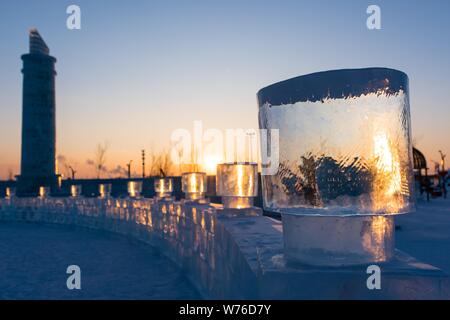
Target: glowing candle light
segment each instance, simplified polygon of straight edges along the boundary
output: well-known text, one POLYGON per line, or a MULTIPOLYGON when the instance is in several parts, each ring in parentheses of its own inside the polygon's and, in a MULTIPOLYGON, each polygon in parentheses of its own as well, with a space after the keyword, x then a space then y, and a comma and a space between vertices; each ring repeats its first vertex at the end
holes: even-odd
POLYGON ((100 184, 99 186, 99 190, 100 198, 106 198, 110 197, 112 186, 111 184, 100 184))
POLYGON ((5 191, 5 194, 6 198, 10 199, 11 198, 15 196, 16 189, 13 187, 7 187, 5 191))
POLYGON ((225 208, 234 208, 238 209, 249 208, 253 206, 253 198, 257 196, 257 164, 253 163, 226 163, 217 165, 216 190, 218 195, 222 197, 222 202, 225 208))
POLYGON ((173 191, 173 182, 172 178, 156 178, 154 182, 154 187, 156 194, 158 198, 166 198, 170 197, 173 191))
POLYGON ((81 194, 82 190, 82 186, 80 185, 71 185, 70 189, 71 195, 71 197, 79 197, 81 194))
POLYGON ((202 172, 192 172, 188 173, 182 173, 182 190, 185 194, 186 199, 191 200, 197 200, 204 199, 207 187, 207 178, 206 173, 202 172))
POLYGON ((50 193, 50 189, 51 188, 42 186, 40 187, 39 188, 39 198, 46 198, 50 193))
POLYGON ((128 193, 130 197, 135 198, 139 198, 142 191, 142 182, 140 181, 129 181, 128 184, 128 193))

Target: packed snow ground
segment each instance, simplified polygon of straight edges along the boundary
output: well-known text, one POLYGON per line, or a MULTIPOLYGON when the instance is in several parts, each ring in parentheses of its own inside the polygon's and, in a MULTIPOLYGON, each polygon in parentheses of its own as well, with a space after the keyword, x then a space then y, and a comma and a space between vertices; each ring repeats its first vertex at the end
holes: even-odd
POLYGON ((436 198, 438 199, 432 199, 428 202, 421 200, 418 201, 416 212, 398 216, 396 219, 396 226, 398 226, 396 233, 396 247, 401 250, 413 256, 419 260, 439 268, 450 274, 450 199, 436 198))
POLYGON ((199 299, 198 295, 178 268, 170 261, 155 250, 148 246, 121 236, 99 231, 91 231, 63 226, 53 226, 37 224, 0 223, 0 299, 199 299), (67 277, 66 270, 68 266, 75 264, 81 268, 81 290, 68 290, 66 284, 67 277))

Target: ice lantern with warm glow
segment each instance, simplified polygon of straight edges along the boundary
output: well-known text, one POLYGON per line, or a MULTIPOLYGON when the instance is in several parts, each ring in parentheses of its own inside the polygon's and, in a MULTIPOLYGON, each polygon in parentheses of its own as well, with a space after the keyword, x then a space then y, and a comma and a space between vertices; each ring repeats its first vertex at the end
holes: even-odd
POLYGON ((5 191, 5 197, 9 199, 15 197, 16 192, 16 188, 12 187, 7 187, 5 191))
POLYGON ((173 193, 173 182, 172 178, 168 178, 162 177, 164 178, 156 178, 154 181, 154 186, 155 192, 157 197, 162 199, 171 197, 172 191, 173 193))
POLYGON ((70 189, 71 197, 76 198, 76 197, 80 197, 82 192, 82 186, 80 185, 71 185, 70 189))
POLYGON ((132 198, 139 198, 142 192, 142 182, 140 181, 129 181, 127 185, 128 195, 132 198))
POLYGON ((216 188, 217 195, 222 197, 222 202, 225 208, 241 209, 253 207, 253 198, 257 196, 257 191, 258 187, 257 182, 257 163, 225 163, 217 165, 216 188))
POLYGON ((99 194, 100 198, 109 198, 111 194, 112 186, 112 184, 100 184, 99 187, 99 194))
POLYGON ((205 198, 205 194, 207 189, 207 177, 206 173, 202 172, 191 172, 187 173, 182 173, 182 190, 185 194, 186 200, 201 200, 205 198))
POLYGON ((50 194, 50 188, 48 187, 41 186, 39 187, 38 196, 39 198, 43 199, 49 196, 50 194))
POLYGON ((414 207, 412 171, 412 156, 408 86, 408 77, 404 72, 383 68, 370 68, 320 72, 294 78, 271 85, 258 92, 260 129, 279 129, 279 165, 276 174, 263 176, 263 188, 264 208, 269 211, 281 212, 283 219, 286 254, 299 260, 321 264, 349 264, 388 260, 392 256, 394 227, 392 215, 411 211, 414 207), (353 232, 357 235, 350 241, 353 232), (328 260, 322 254, 329 254, 328 260), (304 217, 300 224, 299 217, 304 217))

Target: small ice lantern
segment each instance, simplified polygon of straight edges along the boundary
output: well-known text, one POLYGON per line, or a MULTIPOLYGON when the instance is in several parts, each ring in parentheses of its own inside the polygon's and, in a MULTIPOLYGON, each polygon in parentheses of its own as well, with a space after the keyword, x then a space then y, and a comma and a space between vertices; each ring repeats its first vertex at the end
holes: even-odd
POLYGON ((100 198, 109 198, 111 194, 112 186, 111 184, 100 184, 99 187, 99 192, 100 198))
POLYGON ((48 187, 40 186, 39 188, 38 197, 42 199, 47 197, 50 193, 50 188, 48 187))
MULTIPOLYGON (((328 71, 310 74, 283 81, 264 88, 258 92, 260 129, 279 129, 279 164, 276 174, 262 176, 264 205, 265 210, 279 212, 282 216, 284 232, 285 254, 292 259, 312 264, 335 265, 348 265, 389 260, 393 253, 394 230, 393 215, 412 211, 414 207, 410 118, 407 75, 400 71, 383 68, 369 68, 328 71)), ((264 150, 271 150, 265 145, 260 145, 264 150)))
POLYGON ((142 192, 142 182, 140 181, 129 181, 128 184, 128 193, 130 197, 135 198, 139 198, 142 192))
POLYGON ((164 177, 162 178, 156 178, 154 182, 154 187, 156 194, 158 198, 166 198, 170 197, 173 191, 173 179, 164 177))
POLYGON ((217 165, 216 190, 217 195, 222 197, 222 202, 225 208, 241 209, 253 207, 253 198, 257 196, 257 188, 258 190, 257 179, 258 175, 257 170, 257 163, 225 163, 217 165))
POLYGON ((14 197, 16 193, 16 188, 12 187, 7 187, 5 191, 5 197, 9 199, 14 197))
POLYGON ((71 185, 70 189, 71 197, 75 198, 81 196, 82 190, 82 186, 80 185, 71 185))
POLYGON ((206 173, 202 172, 191 172, 187 173, 182 173, 182 190, 185 194, 185 198, 188 200, 200 200, 205 198, 205 194, 207 189, 207 177, 206 173))

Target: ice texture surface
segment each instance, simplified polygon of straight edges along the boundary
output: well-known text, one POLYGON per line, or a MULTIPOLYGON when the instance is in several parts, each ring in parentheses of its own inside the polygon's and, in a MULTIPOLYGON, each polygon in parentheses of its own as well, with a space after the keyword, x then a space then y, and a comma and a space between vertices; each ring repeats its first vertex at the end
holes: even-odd
MULTIPOLYGON (((329 73, 320 73, 314 79, 328 93, 314 99, 308 94, 301 95, 290 82, 279 83, 280 89, 268 88, 277 94, 276 99, 261 100, 264 95, 260 93, 259 121, 262 129, 279 129, 279 140, 280 159, 278 171, 275 175, 263 176, 263 190, 265 209, 284 213, 329 215, 382 214, 406 213, 414 208, 413 194, 409 103, 406 74, 386 69, 386 79, 382 79, 382 69, 375 69, 375 80, 367 82, 372 73, 372 69, 364 69, 357 73, 346 74, 347 70, 334 71, 329 73), (279 95, 280 90, 288 97, 292 92, 294 98, 283 100, 279 95), (392 82, 399 88, 395 91, 390 85, 391 78, 395 78, 392 82), (342 80, 346 86, 338 81, 340 72, 344 73, 342 80), (363 90, 364 86, 357 81, 365 81, 368 89, 363 90), (400 84, 404 75, 404 85, 400 84), (354 85, 356 92, 350 91, 354 85)), ((301 81, 298 88, 304 88, 305 84, 301 81)), ((298 78, 293 78, 293 82, 299 82, 298 78)))

